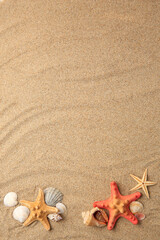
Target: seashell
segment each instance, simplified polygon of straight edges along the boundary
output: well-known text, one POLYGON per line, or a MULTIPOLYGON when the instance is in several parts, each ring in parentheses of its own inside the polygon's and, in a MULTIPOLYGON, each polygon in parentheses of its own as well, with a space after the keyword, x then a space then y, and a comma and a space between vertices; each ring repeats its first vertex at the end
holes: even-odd
POLYGON ((49 214, 48 217, 51 221, 57 222, 63 219, 59 214, 53 213, 55 214, 49 214))
POLYGON ((50 188, 46 188, 44 191, 45 199, 45 201, 47 205, 55 207, 57 203, 61 202, 63 199, 63 194, 57 189, 52 187, 48 187, 50 188))
POLYGON ((13 218, 18 221, 22 223, 27 219, 30 213, 29 209, 27 207, 23 206, 20 206, 16 208, 15 209, 13 212, 13 218))
POLYGON ((142 202, 141 204, 139 201, 133 201, 132 203, 131 201, 130 207, 130 211, 134 214, 138 212, 142 212, 143 208, 142 202))
POLYGON ((140 221, 145 219, 145 215, 142 213, 135 213, 135 217, 140 221))
POLYGON ((61 204, 60 202, 56 204, 56 208, 59 210, 59 214, 63 215, 64 217, 67 213, 67 208, 66 207, 62 202, 61 204))
POLYGON ((8 207, 16 206, 18 203, 17 198, 18 200, 18 197, 16 193, 14 192, 9 192, 9 194, 8 192, 4 198, 4 205, 8 207))
POLYGON ((97 208, 93 208, 91 211, 83 212, 82 213, 82 217, 84 221, 83 221, 85 225, 90 226, 94 226, 101 227, 106 226, 108 221, 108 217, 106 213, 103 209, 100 209, 96 207, 97 208))

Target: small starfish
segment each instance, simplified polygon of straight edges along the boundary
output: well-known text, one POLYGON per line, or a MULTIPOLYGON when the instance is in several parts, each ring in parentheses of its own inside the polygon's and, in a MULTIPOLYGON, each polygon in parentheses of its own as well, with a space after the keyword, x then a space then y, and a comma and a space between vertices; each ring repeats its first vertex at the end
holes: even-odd
POLYGON ((109 213, 108 230, 112 230, 118 218, 123 217, 125 218, 134 224, 137 224, 138 222, 137 218, 132 214, 129 208, 129 206, 131 202, 137 200, 139 197, 140 199, 141 193, 139 192, 137 192, 133 194, 125 196, 122 196, 119 191, 117 186, 116 182, 111 182, 111 196, 107 200, 94 202, 93 205, 93 207, 103 208, 109 210, 109 213))
POLYGON ((48 206, 45 203, 44 198, 44 194, 42 190, 40 188, 39 191, 37 198, 35 202, 33 202, 22 200, 19 202, 23 205, 29 208, 30 210, 30 214, 26 221, 25 221, 23 225, 26 226, 30 225, 33 222, 38 220, 39 221, 42 223, 46 230, 50 230, 50 226, 49 222, 47 218, 48 215, 52 213, 58 213, 59 210, 57 208, 48 206))
POLYGON ((147 169, 146 169, 143 175, 142 179, 139 178, 131 174, 130 175, 131 177, 135 179, 138 183, 135 187, 130 190, 131 191, 137 190, 141 188, 142 188, 146 195, 149 200, 149 195, 148 191, 147 186, 155 185, 157 183, 155 182, 147 181, 147 169))

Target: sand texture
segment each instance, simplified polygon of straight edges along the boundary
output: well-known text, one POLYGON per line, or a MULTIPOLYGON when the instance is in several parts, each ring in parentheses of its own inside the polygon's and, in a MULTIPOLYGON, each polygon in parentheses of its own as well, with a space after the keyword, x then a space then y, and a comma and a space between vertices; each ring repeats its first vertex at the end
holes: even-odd
POLYGON ((159 180, 160 176, 160 49, 159 41, 160 37, 160 0, 154 0, 51 0, 2 0, 0 4, 0 240, 105 240, 158 240, 160 235, 160 216, 159 212, 160 196, 159 180), (136 226, 125 219, 118 220, 115 230, 109 231, 105 228, 88 227, 83 224, 81 212, 91 209, 93 201, 104 200, 110 196, 110 181, 116 181, 122 194, 126 196, 137 183, 128 175, 131 173, 142 178, 145 168, 148 168, 148 179, 159 183, 149 188, 150 194, 150 200, 143 194, 140 200, 144 205, 144 212, 147 218, 136 226), (36 199, 39 187, 43 189, 51 186, 56 187, 64 193, 64 202, 68 208, 68 214, 64 221, 57 223, 52 223, 52 231, 48 232, 44 229, 40 222, 36 222, 28 227, 24 227, 12 218, 13 208, 8 208, 3 205, 3 198, 9 191, 15 191, 18 195, 19 200, 23 199, 32 201, 36 199))

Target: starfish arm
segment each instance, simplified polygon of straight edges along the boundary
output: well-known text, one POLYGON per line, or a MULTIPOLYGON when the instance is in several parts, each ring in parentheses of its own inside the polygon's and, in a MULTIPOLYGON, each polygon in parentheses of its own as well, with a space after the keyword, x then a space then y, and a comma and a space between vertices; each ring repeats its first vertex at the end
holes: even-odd
POLYGON ((142 182, 145 182, 147 179, 147 170, 146 168, 142 178, 142 182))
POLYGON ((107 228, 108 230, 112 230, 114 228, 116 221, 119 217, 120 216, 114 216, 114 214, 110 212, 110 214, 107 228))
POLYGON ((134 191, 139 189, 142 188, 142 183, 140 183, 138 184, 129 191, 134 191))
POLYGON ((136 225, 138 222, 137 218, 129 211, 129 214, 127 215, 125 214, 122 216, 131 222, 136 225))
POLYGON ((44 193, 42 189, 39 189, 39 192, 37 197, 36 202, 39 202, 44 203, 44 193))
POLYGON ((48 217, 46 217, 42 219, 38 219, 43 225, 47 231, 49 231, 51 227, 50 228, 50 224, 47 218, 48 217))
POLYGON ((139 192, 138 192, 131 194, 124 197, 129 201, 130 204, 132 201, 135 201, 141 197, 141 193, 139 192))
POLYGON ((157 184, 156 182, 147 181, 145 182, 146 186, 149 186, 157 184))
POLYGON ((102 208, 106 208, 107 206, 108 201, 106 200, 102 200, 104 201, 97 201, 93 203, 93 207, 96 208, 94 207, 102 208))
POLYGON ((142 180, 139 178, 131 174, 129 175, 139 183, 142 183, 142 180))
POLYGON ((28 201, 24 200, 20 200, 20 203, 24 206, 28 207, 29 208, 32 206, 33 202, 28 201))
POLYGON ((28 226, 29 225, 33 222, 37 220, 31 215, 33 214, 30 214, 26 221, 22 224, 25 226, 28 226))
POLYGON ((46 210, 48 214, 54 213, 58 213, 59 210, 55 207, 51 207, 47 205, 45 206, 45 210, 46 210))
POLYGON ((148 199, 149 199, 149 195, 148 190, 145 184, 144 183, 142 187, 143 189, 143 190, 145 193, 148 199))
POLYGON ((111 191, 111 196, 118 196, 120 194, 119 191, 118 187, 116 183, 117 182, 112 182, 110 183, 111 191))

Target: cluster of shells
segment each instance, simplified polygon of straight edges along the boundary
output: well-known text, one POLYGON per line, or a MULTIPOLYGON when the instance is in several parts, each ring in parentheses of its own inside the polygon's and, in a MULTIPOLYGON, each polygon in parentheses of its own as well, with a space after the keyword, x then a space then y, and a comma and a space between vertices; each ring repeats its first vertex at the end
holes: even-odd
MULTIPOLYGON (((56 207, 59 211, 58 213, 50 214, 49 213, 48 218, 52 221, 58 222, 59 221, 63 219, 67 212, 66 206, 62 203, 63 197, 63 196, 62 192, 55 188, 51 187, 44 189, 44 199, 46 204, 53 207, 56 207)), ((25 222, 25 221, 28 217, 30 213, 30 211, 27 207, 23 206, 19 206, 15 208, 13 212, 13 218, 21 223, 25 222)), ((18 197, 16 193, 14 192, 9 192, 4 198, 4 205, 8 207, 12 207, 17 205, 18 203, 18 197)))
MULTIPOLYGON (((86 212, 82 212, 82 216, 84 224, 88 226, 94 226, 101 227, 106 226, 108 222, 108 218, 107 213, 104 209, 101 209, 97 207, 91 210, 86 212)), ((135 215, 138 220, 143 220, 145 217, 146 216, 142 213, 143 209, 143 204, 138 201, 133 201, 130 205, 130 211, 135 215)))
POLYGON ((143 207, 142 203, 141 203, 138 201, 133 201, 132 203, 131 201, 130 207, 130 211, 134 214, 137 219, 141 221, 141 220, 145 219, 145 215, 142 213, 143 209, 143 207))
POLYGON ((50 220, 55 221, 59 221, 66 215, 67 211, 66 206, 62 203, 63 197, 63 195, 58 189, 50 187, 44 190, 45 202, 46 204, 50 206, 55 207, 59 210, 58 214, 54 213, 56 214, 49 214, 48 217, 50 220))
MULTIPOLYGON (((62 203, 63 197, 63 195, 58 189, 51 187, 44 189, 44 199, 46 204, 53 207, 55 207, 60 211, 57 213, 47 215, 49 219, 57 222, 63 219, 67 212, 66 206, 62 203)), ((93 226, 102 227, 107 225, 108 221, 108 217, 106 212, 104 209, 100 209, 96 207, 91 210, 86 212, 82 212, 82 216, 84 224, 88 226, 93 226)), ((30 213, 29 209, 27 207, 23 206, 19 206, 13 210, 13 218, 22 223, 27 219, 30 213)), ((146 216, 142 213, 143 209, 143 204, 138 201, 133 201, 130 205, 130 211, 135 215, 138 220, 143 220, 146 216)), ((4 205, 8 207, 12 207, 17 205, 18 203, 18 197, 16 193, 12 192, 9 192, 4 198, 4 205)))

